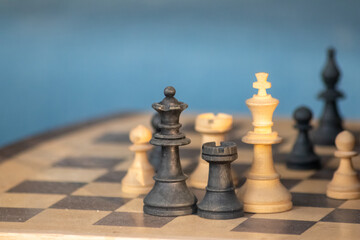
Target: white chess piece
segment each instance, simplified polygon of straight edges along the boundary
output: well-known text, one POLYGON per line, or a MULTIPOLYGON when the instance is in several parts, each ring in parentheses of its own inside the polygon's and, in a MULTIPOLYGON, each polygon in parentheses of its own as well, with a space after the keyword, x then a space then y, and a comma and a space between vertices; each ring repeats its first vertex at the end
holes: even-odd
POLYGON ((353 135, 348 131, 343 131, 338 134, 335 140, 335 144, 337 148, 334 155, 340 159, 340 163, 338 168, 334 174, 332 181, 328 185, 326 194, 329 198, 340 199, 355 199, 360 198, 360 181, 356 171, 354 169, 352 163, 352 158, 358 154, 357 152, 353 151, 355 143, 355 139, 353 135))
MULTIPOLYGON (((225 137, 227 133, 231 130, 233 121, 232 116, 227 114, 221 113, 216 115, 212 113, 205 113, 197 116, 195 123, 195 130, 202 135, 201 142, 201 146, 207 142, 215 142, 216 145, 219 146, 221 142, 225 141, 225 137)), ((200 189, 204 189, 207 185, 209 172, 209 164, 199 156, 199 163, 197 167, 191 175, 188 181, 189 186, 200 189)), ((233 181, 235 186, 239 183, 236 175, 233 171, 232 174, 233 181)))
POLYGON ((253 82, 253 87, 258 89, 258 93, 251 98, 245 101, 252 114, 253 120, 254 131, 250 131, 242 139, 243 142, 254 145, 254 154, 252 166, 248 174, 245 184, 239 189, 238 196, 243 202, 245 212, 260 213, 273 213, 286 211, 292 209, 291 195, 287 189, 281 184, 279 174, 275 171, 272 153, 272 144, 280 143, 282 139, 278 135, 278 133, 272 131, 273 124, 272 119, 273 113, 279 101, 266 92, 266 89, 271 88, 271 83, 267 81, 268 73, 256 73, 257 82, 253 82))
POLYGON ((143 125, 140 125, 130 131, 130 139, 133 144, 129 147, 130 151, 135 152, 135 156, 133 161, 126 175, 121 182, 122 186, 122 191, 127 193, 142 194, 146 194, 151 190, 154 183, 153 177, 154 175, 154 170, 148 160, 147 153, 153 146, 148 143, 152 137, 151 131, 143 125))

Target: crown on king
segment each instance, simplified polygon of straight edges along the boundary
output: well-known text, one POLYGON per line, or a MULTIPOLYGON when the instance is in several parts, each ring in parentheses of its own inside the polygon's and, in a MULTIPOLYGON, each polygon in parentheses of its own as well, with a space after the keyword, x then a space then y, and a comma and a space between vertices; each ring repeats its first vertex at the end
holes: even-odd
POLYGON ((269 74, 264 72, 258 72, 260 73, 256 73, 255 75, 258 81, 253 83, 253 88, 258 89, 258 94, 255 96, 264 97, 268 96, 266 89, 272 88, 271 87, 271 83, 266 81, 268 80, 267 79, 269 74))

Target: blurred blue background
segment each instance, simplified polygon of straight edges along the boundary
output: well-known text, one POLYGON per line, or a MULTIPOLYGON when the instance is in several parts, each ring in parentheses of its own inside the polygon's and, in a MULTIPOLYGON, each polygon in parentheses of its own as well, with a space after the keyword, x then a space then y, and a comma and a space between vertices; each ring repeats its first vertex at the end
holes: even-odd
POLYGON ((128 110, 151 111, 151 103, 162 100, 164 86, 173 85, 177 90, 177 98, 189 104, 189 111, 203 112, 208 111, 249 114, 244 101, 253 95, 252 83, 255 79, 254 73, 262 71, 270 73, 269 80, 273 87, 269 92, 281 101, 275 113, 278 116, 290 116, 296 107, 304 104, 311 107, 316 118, 320 115, 323 104, 315 97, 324 87, 319 75, 325 63, 326 48, 333 45, 337 50, 337 60, 342 73, 339 88, 346 93, 346 99, 339 102, 340 112, 347 119, 359 119, 360 87, 360 0, 316 0, 310 1, 264 0, 51 0, 0 0, 0 146, 30 135, 75 122, 111 113, 128 110))

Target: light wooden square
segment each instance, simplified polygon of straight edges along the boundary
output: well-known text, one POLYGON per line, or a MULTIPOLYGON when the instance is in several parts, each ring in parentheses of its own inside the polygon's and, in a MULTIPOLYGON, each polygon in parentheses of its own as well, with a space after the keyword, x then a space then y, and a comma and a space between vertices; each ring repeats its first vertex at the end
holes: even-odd
POLYGON ((251 218, 273 219, 292 220, 313 221, 318 221, 335 209, 333 208, 328 208, 306 207, 299 207, 295 206, 289 211, 284 212, 280 213, 262 214, 254 214, 251 218))
POLYGON ((360 199, 355 199, 357 200, 347 200, 346 202, 339 206, 339 208, 348 209, 355 209, 360 210, 360 199))
POLYGON ((111 212, 105 211, 81 210, 59 209, 47 209, 42 212, 27 221, 28 224, 35 225, 42 229, 63 229, 65 228, 70 231, 73 230, 77 232, 80 231, 83 226, 90 226, 96 222, 110 213, 111 212))
POLYGON ((319 222, 302 234, 301 239, 304 240, 317 240, 321 239, 332 240, 338 240, 342 239, 347 240, 358 240, 360 235, 360 231, 359 224, 340 223, 324 222, 319 222))
POLYGON ((296 185, 292 188, 289 190, 292 192, 313 193, 315 193, 326 194, 327 186, 329 182, 328 180, 309 179, 307 180, 305 180, 296 185))
POLYGON ((42 172, 39 173, 31 178, 31 180, 53 181, 60 181, 65 182, 63 181, 76 182, 89 182, 94 180, 102 175, 106 173, 107 170, 103 169, 91 169, 71 168, 67 168, 58 167, 54 168, 51 168, 42 172))
POLYGON ((58 201, 66 197, 66 195, 52 194, 41 194, 21 193, 4 193, 0 195, 0 207, 4 207, 25 208, 46 208, 52 205, 58 201))
POLYGON ((126 193, 122 192, 121 185, 122 184, 116 183, 108 183, 96 182, 92 182, 72 193, 72 195, 91 196, 115 197, 133 198, 137 196, 138 196, 138 194, 134 194, 126 193))
POLYGON ((225 220, 218 220, 208 219, 202 218, 196 215, 188 215, 186 216, 176 218, 164 226, 163 229, 167 231, 171 230, 172 231, 181 232, 182 235, 194 236, 194 237, 198 234, 205 233, 209 234, 210 232, 215 234, 220 233, 225 233, 230 231, 248 218, 241 218, 225 220))

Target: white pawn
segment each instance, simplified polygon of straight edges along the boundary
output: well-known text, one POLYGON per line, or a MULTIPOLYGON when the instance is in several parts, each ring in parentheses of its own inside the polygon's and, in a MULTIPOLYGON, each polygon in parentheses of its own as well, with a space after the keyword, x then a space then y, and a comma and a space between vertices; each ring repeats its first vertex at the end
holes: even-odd
POLYGON ((343 131, 338 134, 335 140, 335 144, 338 150, 333 154, 337 157, 340 158, 340 162, 339 166, 327 188, 327 193, 326 193, 329 198, 340 199, 355 199, 360 198, 360 181, 356 171, 354 169, 352 163, 352 158, 358 154, 357 152, 353 151, 355 143, 355 139, 353 135, 348 131, 343 131))
POLYGON ((146 194, 152 189, 154 182, 153 178, 154 174, 154 170, 148 160, 147 152, 153 147, 149 143, 152 137, 152 133, 149 129, 142 125, 138 125, 138 126, 130 131, 130 141, 134 144, 129 147, 130 151, 135 152, 135 156, 132 164, 128 170, 126 175, 122 181, 122 191, 127 193, 142 194, 146 194))
MULTIPOLYGON (((201 146, 207 142, 215 142, 216 146, 220 146, 220 142, 225 141, 225 137, 227 133, 232 129, 233 119, 231 115, 220 113, 216 115, 212 113, 205 113, 197 116, 195 123, 195 130, 202 135, 201 146)), ((199 160, 199 164, 190 177, 188 181, 189 186, 200 189, 205 189, 207 185, 208 181, 209 169, 209 163, 203 160, 200 155, 199 160)), ((233 182, 235 186, 239 183, 235 173, 233 171, 232 174, 233 182)))

